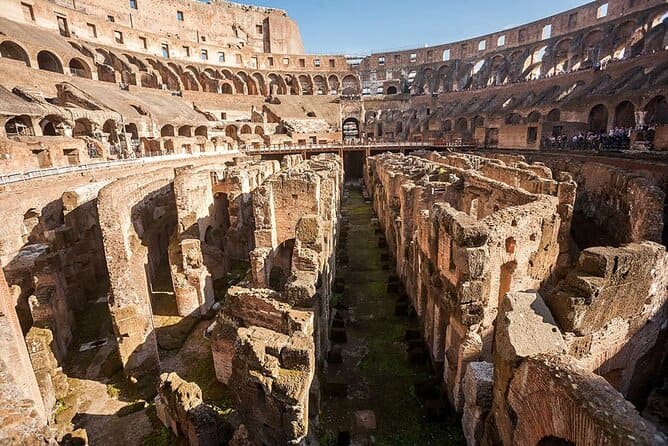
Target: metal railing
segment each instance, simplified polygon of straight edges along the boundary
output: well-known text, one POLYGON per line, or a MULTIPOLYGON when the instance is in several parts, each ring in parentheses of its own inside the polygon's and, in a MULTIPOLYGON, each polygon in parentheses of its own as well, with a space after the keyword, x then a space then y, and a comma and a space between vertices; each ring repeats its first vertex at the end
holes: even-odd
POLYGON ((431 139, 420 141, 399 141, 367 142, 363 141, 355 142, 329 143, 322 144, 318 143, 314 143, 298 145, 276 145, 253 147, 247 148, 242 152, 251 154, 255 153, 278 152, 276 153, 285 152, 312 151, 325 150, 340 150, 366 148, 373 149, 380 149, 387 148, 391 149, 412 148, 447 148, 470 147, 477 147, 479 141, 475 140, 467 140, 460 137, 455 139, 441 140, 431 139))
POLYGON ((73 173, 83 173, 104 170, 108 170, 120 167, 131 167, 170 161, 181 160, 191 158, 210 157, 239 154, 237 150, 225 152, 213 152, 190 154, 167 155, 118 160, 95 163, 56 167, 0 175, 0 185, 15 183, 34 179, 73 173))

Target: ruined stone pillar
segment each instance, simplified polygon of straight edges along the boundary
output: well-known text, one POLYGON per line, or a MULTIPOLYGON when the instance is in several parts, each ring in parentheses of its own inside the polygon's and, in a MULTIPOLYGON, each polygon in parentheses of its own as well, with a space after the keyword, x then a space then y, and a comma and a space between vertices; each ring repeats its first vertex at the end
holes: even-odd
POLYGON ((40 422, 45 424, 48 418, 48 414, 44 406, 34 371, 30 359, 27 347, 24 340, 22 330, 15 309, 12 296, 1 267, 0 270, 0 357, 8 367, 5 371, 13 380, 21 396, 34 402, 34 409, 40 422))

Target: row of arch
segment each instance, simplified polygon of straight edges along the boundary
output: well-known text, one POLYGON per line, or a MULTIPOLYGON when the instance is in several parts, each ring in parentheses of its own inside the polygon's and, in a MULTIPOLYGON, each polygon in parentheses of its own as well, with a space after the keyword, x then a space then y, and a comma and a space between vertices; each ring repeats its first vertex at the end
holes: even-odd
MULTIPOLYGON (((70 44, 85 57, 94 61, 94 69, 84 58, 72 57, 65 67, 61 58, 49 50, 41 50, 36 56, 37 68, 50 72, 65 73, 64 66, 71 75, 93 79, 93 68, 99 80, 109 82, 122 82, 129 85, 136 85, 148 88, 162 88, 177 91, 185 90, 211 92, 223 94, 236 94, 269 96, 270 94, 287 95, 357 95, 361 91, 358 77, 352 74, 340 75, 336 74, 320 75, 285 73, 264 73, 199 66, 191 64, 186 66, 149 57, 143 58, 127 54, 118 55, 106 49, 98 48, 94 51, 82 45, 70 41, 70 44)), ((30 67, 31 61, 27 51, 19 44, 10 40, 5 40, 0 45, 0 57, 21 61, 30 67)))
MULTIPOLYGON (((375 128, 377 137, 388 131, 407 138, 414 133, 435 132, 449 133, 453 132, 459 135, 474 135, 476 129, 486 127, 486 118, 482 115, 477 115, 471 118, 461 117, 455 119, 447 117, 441 108, 435 112, 412 110, 405 111, 397 110, 389 110, 378 112, 373 111, 367 112, 365 122, 367 127, 375 128)), ((611 108, 601 103, 593 106, 586 116, 588 130, 595 133, 603 133, 615 127, 624 128, 633 128, 641 124, 650 126, 657 125, 668 125, 668 103, 665 95, 658 95, 646 102, 644 106, 636 106, 632 101, 626 100, 621 101, 611 108), (642 122, 638 121, 641 116, 642 122)), ((549 124, 558 125, 563 121, 560 108, 553 108, 545 115, 536 109, 524 116, 516 112, 506 114, 503 118, 503 125, 532 125, 549 124)))
POLYGON ((395 94, 399 92, 409 92, 413 94, 426 94, 475 89, 508 84, 554 76, 578 70, 600 67, 612 62, 644 54, 649 54, 666 49, 666 31, 668 20, 668 12, 664 11, 656 15, 648 15, 636 20, 625 20, 594 29, 585 30, 579 33, 544 42, 540 44, 507 51, 479 60, 455 60, 435 66, 428 66, 402 74, 402 86, 390 85, 385 86, 384 94, 395 94))

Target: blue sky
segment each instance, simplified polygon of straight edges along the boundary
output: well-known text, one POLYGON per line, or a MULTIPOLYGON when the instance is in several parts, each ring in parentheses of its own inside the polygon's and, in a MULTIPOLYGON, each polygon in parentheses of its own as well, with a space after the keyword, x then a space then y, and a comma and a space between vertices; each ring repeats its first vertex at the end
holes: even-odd
POLYGON ((403 1, 385 0, 241 0, 242 3, 285 9, 299 24, 306 49, 310 53, 364 54, 386 50, 405 49, 450 42, 486 34, 525 23, 582 5, 589 2, 580 0, 411 0, 403 1))

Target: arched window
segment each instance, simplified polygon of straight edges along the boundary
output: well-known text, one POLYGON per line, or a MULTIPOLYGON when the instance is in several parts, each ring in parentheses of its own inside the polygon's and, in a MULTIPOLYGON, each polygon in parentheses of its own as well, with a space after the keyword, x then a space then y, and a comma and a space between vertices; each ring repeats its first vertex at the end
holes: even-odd
POLYGON ((24 49, 16 43, 9 41, 5 41, 0 44, 0 57, 25 62, 26 66, 30 66, 30 63, 28 55, 24 49))
POLYGON ((615 110, 615 114, 614 123, 615 127, 627 128, 631 128, 635 127, 636 123, 635 116, 635 107, 630 101, 624 101, 617 105, 615 110))
POLYGON ((645 108, 646 114, 646 124, 650 125, 657 124, 659 125, 664 124, 668 124, 668 104, 665 96, 656 96, 650 101, 645 108))
POLYGON ((72 58, 69 63, 69 69, 71 74, 77 77, 87 78, 91 79, 91 71, 87 64, 86 64, 81 60, 76 58, 72 58))
POLYGON ((387 95, 396 95, 398 92, 397 87, 395 86, 389 86, 387 89, 387 95))
POLYGON ((178 135, 182 137, 192 137, 192 128, 193 127, 185 125, 187 126, 181 126, 178 130, 178 135))
POLYGON ((201 136, 207 138, 208 136, 208 130, 206 126, 200 126, 195 129, 195 135, 197 136, 201 136))
POLYGON ((24 115, 10 118, 5 124, 5 133, 7 137, 34 136, 34 132, 31 120, 29 116, 24 115))
POLYGON ((170 125, 166 125, 161 128, 161 137, 171 137, 175 136, 174 126, 170 125))
POLYGON ((52 53, 48 51, 42 51, 38 53, 37 58, 39 69, 52 72, 63 73, 62 65, 59 59, 52 53))
POLYGON ((604 104, 599 104, 592 108, 590 112, 588 121, 589 127, 589 131, 597 133, 603 133, 607 131, 608 111, 604 104))

